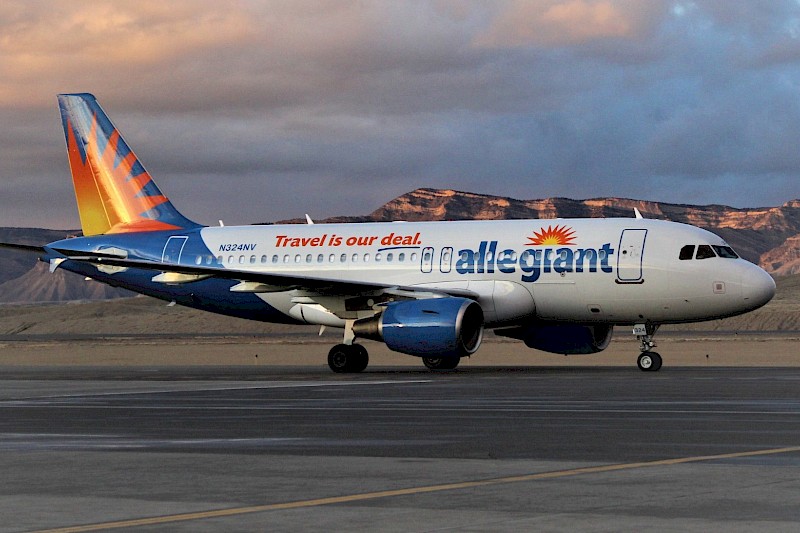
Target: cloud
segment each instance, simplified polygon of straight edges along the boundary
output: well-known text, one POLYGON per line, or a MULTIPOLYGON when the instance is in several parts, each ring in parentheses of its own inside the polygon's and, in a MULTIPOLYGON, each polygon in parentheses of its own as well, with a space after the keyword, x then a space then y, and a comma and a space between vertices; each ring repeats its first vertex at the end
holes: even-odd
POLYGON ((0 224, 38 224, 73 227, 77 224, 55 98, 58 92, 93 91, 155 179, 187 215, 207 222, 245 223, 294 217, 311 210, 315 217, 366 213, 416 186, 445 187, 519 197, 618 195, 681 202, 728 202, 736 205, 777 204, 798 195, 796 139, 800 138, 799 72, 800 8, 793 2, 552 0, 530 1, 273 1, 269 2, 151 1, 101 3, 78 0, 69 3, 7 1, 0 5, 0 213, 0 224), (754 189, 743 184, 762 181, 770 186, 754 189))
POLYGON ((512 0, 503 4, 488 29, 475 38, 475 43, 479 46, 499 47, 576 45, 604 39, 629 38, 638 38, 647 28, 641 2, 631 1, 591 0, 569 0, 565 1, 549 0, 512 0))

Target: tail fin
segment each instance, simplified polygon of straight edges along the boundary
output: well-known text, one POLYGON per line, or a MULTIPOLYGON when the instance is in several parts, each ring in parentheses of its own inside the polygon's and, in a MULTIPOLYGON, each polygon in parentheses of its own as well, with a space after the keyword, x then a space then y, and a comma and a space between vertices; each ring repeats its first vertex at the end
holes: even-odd
POLYGON ((200 227, 179 213, 162 193, 97 102, 92 94, 60 94, 58 98, 67 145, 70 165, 82 228, 85 236, 109 233, 143 232, 200 227))

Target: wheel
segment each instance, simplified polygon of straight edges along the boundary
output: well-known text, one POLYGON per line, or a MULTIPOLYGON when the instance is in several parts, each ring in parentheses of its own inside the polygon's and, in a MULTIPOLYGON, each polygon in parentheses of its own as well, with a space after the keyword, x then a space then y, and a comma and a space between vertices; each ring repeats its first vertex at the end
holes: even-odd
POLYGON ((642 352, 637 360, 637 364, 640 370, 645 371, 657 371, 661 368, 662 364, 662 359, 659 353, 653 352, 642 352))
POLYGON ((651 357, 653 361, 653 364, 650 370, 653 371, 657 371, 661 368, 662 364, 662 360, 661 355, 655 352, 650 352, 651 357))
POLYGON ((350 348, 348 345, 340 344, 335 346, 329 351, 328 358, 328 364, 331 370, 336 373, 344 373, 348 371, 348 361, 350 357, 350 348))
POLYGON ((423 357, 423 363, 428 369, 435 370, 448 370, 455 369, 458 365, 460 361, 460 357, 423 357))
POLYGON ((332 371, 336 373, 355 373, 363 371, 367 367, 369 359, 367 350, 363 346, 355 344, 351 345, 340 344, 333 347, 328 354, 328 364, 332 371))
POLYGON ((361 372, 368 366, 369 360, 368 352, 365 347, 359 344, 354 344, 350 347, 354 349, 354 355, 350 372, 356 373, 361 372))

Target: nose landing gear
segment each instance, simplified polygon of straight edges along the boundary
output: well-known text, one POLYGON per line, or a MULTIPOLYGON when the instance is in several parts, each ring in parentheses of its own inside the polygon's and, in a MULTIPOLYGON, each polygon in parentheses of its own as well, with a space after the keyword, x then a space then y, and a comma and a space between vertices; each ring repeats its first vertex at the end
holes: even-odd
POLYGON ((650 350, 657 345, 652 340, 659 326, 651 324, 636 324, 633 329, 633 333, 640 342, 640 349, 641 353, 637 360, 637 365, 640 370, 645 371, 658 371, 662 365, 662 357, 656 352, 650 350))
POLYGON ((637 360, 637 364, 640 370, 645 371, 658 371, 662 365, 662 360, 661 355, 655 352, 650 351, 641 353, 637 360))

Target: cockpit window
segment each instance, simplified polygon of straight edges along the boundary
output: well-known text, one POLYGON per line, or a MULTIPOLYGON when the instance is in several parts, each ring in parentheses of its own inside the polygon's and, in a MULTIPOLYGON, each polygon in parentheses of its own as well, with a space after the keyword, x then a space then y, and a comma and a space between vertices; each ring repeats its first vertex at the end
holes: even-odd
POLYGON ((705 259, 717 257, 710 245, 699 245, 697 249, 696 259, 705 259))
POLYGON ((679 260, 690 260, 694 258, 695 245, 687 245, 682 247, 680 251, 679 260))
POLYGON ((716 245, 712 247, 719 257, 724 258, 736 259, 739 257, 736 253, 731 247, 727 246, 716 246, 716 245))

